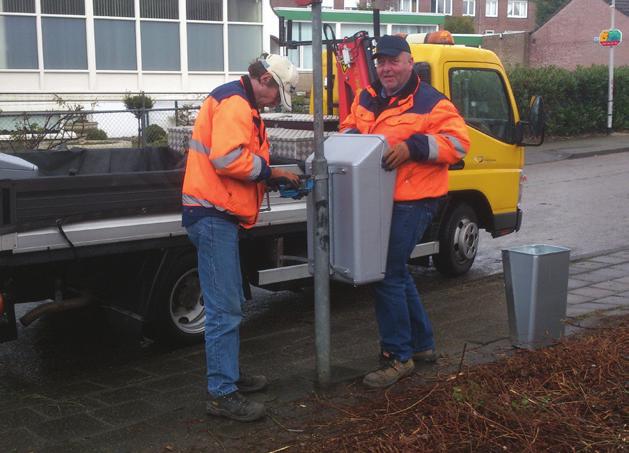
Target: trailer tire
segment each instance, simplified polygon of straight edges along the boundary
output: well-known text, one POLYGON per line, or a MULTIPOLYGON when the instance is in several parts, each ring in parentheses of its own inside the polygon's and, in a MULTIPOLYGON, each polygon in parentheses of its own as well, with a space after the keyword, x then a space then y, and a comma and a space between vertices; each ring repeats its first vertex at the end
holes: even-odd
POLYGON ((160 341, 173 342, 180 344, 194 344, 202 341, 204 337, 205 323, 205 313, 197 271, 197 258, 195 253, 188 253, 171 258, 158 277, 159 281, 152 299, 152 306, 153 332, 155 337, 160 341))
POLYGON ((453 277, 465 274, 473 264, 478 250, 479 238, 478 216, 472 207, 468 203, 460 202, 451 207, 446 213, 439 233, 439 253, 434 256, 434 264, 438 271, 447 276, 453 277))

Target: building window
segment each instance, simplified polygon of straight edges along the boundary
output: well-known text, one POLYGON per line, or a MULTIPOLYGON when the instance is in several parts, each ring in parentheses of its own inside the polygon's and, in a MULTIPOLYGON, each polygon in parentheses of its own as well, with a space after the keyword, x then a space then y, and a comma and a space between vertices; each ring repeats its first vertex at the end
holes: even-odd
POLYGON ((140 16, 143 18, 166 19, 179 19, 178 8, 178 0, 140 0, 140 16))
POLYGON ((17 13, 35 13, 35 0, 0 0, 0 13, 4 12, 17 13))
POLYGON ((231 22, 253 22, 258 23, 262 22, 262 2, 259 0, 228 0, 228 20, 231 22))
POLYGON ((249 64, 261 55, 262 51, 262 26, 239 25, 231 24, 228 27, 229 72, 246 72, 249 64))
POLYGON ((42 14, 74 15, 85 15, 85 0, 41 0, 41 10, 42 14))
POLYGON ((142 70, 153 71, 180 71, 180 53, 179 24, 175 22, 142 21, 141 26, 142 70))
POLYGON ((467 68, 451 70, 451 99, 465 120, 467 124, 483 133, 507 143, 513 143, 514 133, 514 123, 508 96, 505 89, 506 85, 498 72, 484 69, 467 68))
POLYGON ((212 21, 223 21, 223 0, 187 0, 187 20, 212 21))
POLYGON ((0 69, 38 69, 37 54, 36 27, 36 21, 35 17, 23 16, 0 16, 0 69))
POLYGON ((211 24, 189 23, 187 27, 188 45, 188 66, 190 71, 224 71, 223 33, 223 25, 219 24, 211 24))
MULTIPOLYGON (((300 46, 296 49, 288 49, 288 56, 292 63, 299 68, 306 69, 312 69, 312 46, 300 46)), ((312 31, 310 23, 294 22, 292 30, 292 38, 296 41, 308 41, 312 40, 312 31)))
POLYGON ((76 18, 42 17, 42 37, 43 43, 44 65, 45 69, 58 69, 81 70, 87 69, 87 60, 86 39, 85 20, 76 18))
POLYGON ((498 0, 486 0, 486 8, 485 15, 488 17, 497 17, 498 15, 498 0))
POLYGON ((392 34, 401 33, 409 34, 424 33, 428 33, 432 32, 437 31, 437 26, 428 26, 406 25, 392 25, 392 34))
POLYGON ((419 2, 418 0, 400 0, 399 5, 399 11, 408 12, 418 12, 419 2))
POLYGON ((134 7, 134 0, 94 0, 93 5, 94 15, 97 16, 122 17, 128 17, 132 18, 135 16, 134 7))
POLYGON ((321 4, 322 6, 322 8, 328 8, 333 9, 334 7, 334 0, 322 0, 321 4))
POLYGON ((508 9, 507 16, 511 18, 527 18, 527 10, 528 4, 527 0, 508 0, 508 9))
POLYGON ((137 70, 135 38, 135 25, 134 21, 96 19, 94 22, 95 34, 96 70, 137 70))
POLYGON ((451 15, 452 13, 452 0, 431 0, 431 12, 440 14, 451 15))
POLYGON ((487 29, 489 30, 485 30, 485 34, 487 35, 491 35, 495 34, 495 31, 493 30, 487 29))
POLYGON ((344 0, 344 9, 348 9, 355 10, 359 8, 360 1, 358 0, 344 0))
POLYGON ((465 16, 475 16, 475 0, 463 0, 463 10, 462 15, 465 16))

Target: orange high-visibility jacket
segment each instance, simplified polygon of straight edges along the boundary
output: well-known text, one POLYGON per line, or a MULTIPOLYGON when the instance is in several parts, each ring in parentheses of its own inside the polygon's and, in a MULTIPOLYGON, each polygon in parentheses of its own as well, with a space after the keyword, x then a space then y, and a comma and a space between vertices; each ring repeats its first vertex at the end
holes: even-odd
POLYGON ((230 82, 215 89, 203 103, 194 126, 192 137, 189 143, 187 163, 182 192, 182 202, 184 210, 184 219, 187 212, 194 212, 197 217, 206 210, 209 215, 216 211, 235 216, 242 227, 249 228, 256 223, 265 188, 263 181, 270 175, 269 158, 269 146, 263 122, 256 107, 249 79, 245 76, 239 81, 230 82))
POLYGON ((442 94, 425 82, 421 82, 414 74, 396 97, 384 98, 380 94, 383 86, 378 82, 362 90, 353 102, 351 112, 341 124, 341 130, 356 129, 361 133, 385 135, 390 148, 404 140, 409 148, 411 159, 398 167, 394 197, 394 201, 406 201, 440 197, 448 193, 448 166, 457 162, 463 158, 469 149, 469 139, 465 123, 454 105, 442 94))

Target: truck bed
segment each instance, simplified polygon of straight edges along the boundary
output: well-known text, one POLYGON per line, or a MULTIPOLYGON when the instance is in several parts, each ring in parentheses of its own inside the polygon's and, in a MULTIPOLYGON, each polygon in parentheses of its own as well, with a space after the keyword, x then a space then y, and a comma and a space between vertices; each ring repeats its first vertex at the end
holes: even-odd
MULTIPOLYGON (((181 189, 185 159, 183 155, 167 148, 142 149, 76 150, 52 152, 20 152, 17 156, 39 166, 39 175, 33 178, 0 180, 2 206, 0 221, 0 264, 8 264, 20 255, 37 253, 53 256, 56 251, 96 246, 111 247, 143 241, 167 240, 185 236, 185 231, 181 226, 181 189)), ((261 207, 261 214, 255 229, 283 225, 298 224, 305 230, 306 202, 280 198, 275 194, 271 194, 261 207)))

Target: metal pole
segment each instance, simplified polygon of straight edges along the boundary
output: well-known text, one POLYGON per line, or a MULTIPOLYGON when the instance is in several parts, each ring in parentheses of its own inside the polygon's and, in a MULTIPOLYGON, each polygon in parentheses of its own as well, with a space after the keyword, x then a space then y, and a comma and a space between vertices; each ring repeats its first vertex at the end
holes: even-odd
MULTIPOLYGON (((608 104, 607 127, 607 133, 610 134, 612 133, 613 118, 613 102, 614 80, 614 50, 615 46, 610 46, 609 61, 609 71, 608 94, 608 104)), ((611 5, 611 25, 610 30, 615 28, 615 0, 612 0, 611 5)))
POLYGON ((329 283, 329 219, 328 167, 323 150, 323 92, 322 69, 322 39, 321 0, 314 0, 312 4, 312 19, 313 92, 314 100, 314 143, 313 176, 315 181, 314 192, 315 214, 314 264, 315 300, 315 331, 316 363, 318 383, 324 387, 330 383, 331 370, 330 361, 330 306, 329 283))

